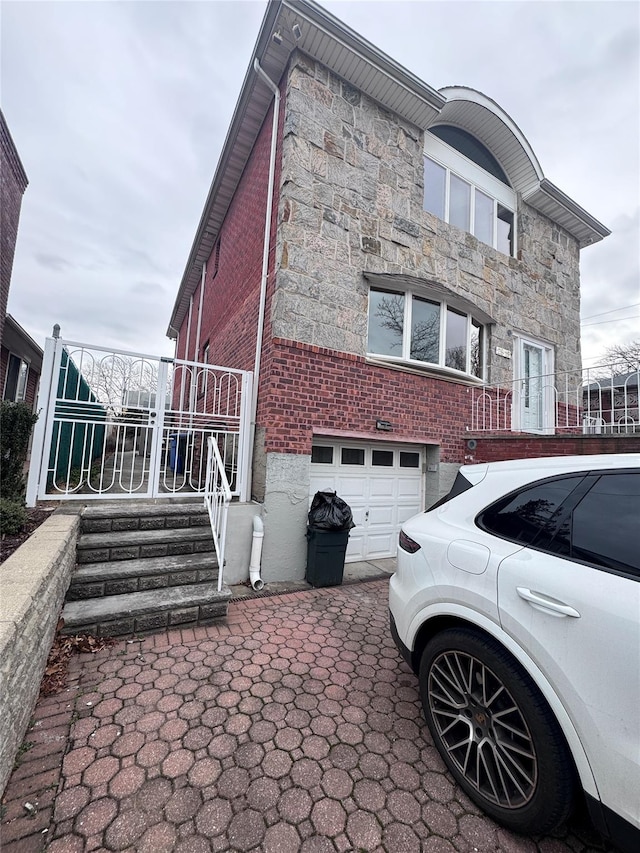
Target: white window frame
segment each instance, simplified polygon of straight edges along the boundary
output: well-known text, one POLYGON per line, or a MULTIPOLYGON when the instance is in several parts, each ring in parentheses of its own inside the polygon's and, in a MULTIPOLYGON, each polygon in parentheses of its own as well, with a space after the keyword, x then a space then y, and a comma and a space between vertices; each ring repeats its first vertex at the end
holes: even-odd
POLYGON ((488 326, 470 312, 441 299, 413 288, 393 289, 370 284, 368 296, 367 327, 368 327, 371 308, 371 292, 377 292, 404 297, 402 353, 400 356, 390 355, 367 351, 368 358, 423 368, 427 367, 434 370, 480 381, 484 381, 486 369, 486 361, 488 326), (440 306, 438 353, 438 362, 429 362, 410 358, 411 336, 412 302, 414 296, 440 306), (445 365, 446 351, 446 325, 448 308, 458 314, 466 317, 466 339, 467 367, 470 367, 473 320, 478 324, 480 331, 480 359, 482 366, 481 376, 445 365))
POLYGON ((498 204, 508 209, 513 215, 512 256, 517 256, 517 230, 516 226, 517 208, 517 194, 509 187, 452 147, 427 131, 425 135, 424 155, 446 170, 445 189, 444 221, 449 222, 450 202, 450 177, 453 173, 460 179, 471 186, 470 209, 470 224, 469 233, 473 234, 475 226, 475 192, 476 188, 493 199, 494 204, 493 223, 493 239, 490 245, 498 251, 497 240, 498 204))
POLYGON ((14 359, 19 362, 16 384, 15 397, 9 402, 25 402, 26 400, 30 367, 30 362, 13 352, 9 351, 7 359, 7 364, 5 374, 5 379, 3 391, 3 399, 7 399, 6 396, 7 386, 9 379, 11 360, 14 359))
POLYGON ((512 414, 512 430, 540 434, 554 434, 556 417, 555 368, 555 356, 553 344, 527 336, 516 336, 514 342, 514 374, 512 414), (539 396, 541 407, 538 423, 531 423, 531 414, 526 411, 527 383, 531 380, 526 376, 525 361, 525 347, 538 349, 541 354, 541 380, 538 384, 537 392, 539 396))

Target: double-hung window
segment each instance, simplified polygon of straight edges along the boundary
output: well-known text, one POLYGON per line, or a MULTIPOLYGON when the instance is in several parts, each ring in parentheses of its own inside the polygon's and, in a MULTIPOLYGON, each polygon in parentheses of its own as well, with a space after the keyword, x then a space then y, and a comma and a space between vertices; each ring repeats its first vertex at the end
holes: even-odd
POLYGON ((368 333, 368 355, 394 361, 448 368, 481 378, 483 374, 484 327, 478 319, 445 301, 431 299, 408 290, 400 292, 371 286, 369 294, 368 333))
POLYGON ((452 225, 473 234, 481 241, 508 255, 515 255, 515 222, 516 196, 499 164, 486 148, 469 134, 457 128, 446 126, 439 126, 425 133, 424 184, 424 209, 452 225))

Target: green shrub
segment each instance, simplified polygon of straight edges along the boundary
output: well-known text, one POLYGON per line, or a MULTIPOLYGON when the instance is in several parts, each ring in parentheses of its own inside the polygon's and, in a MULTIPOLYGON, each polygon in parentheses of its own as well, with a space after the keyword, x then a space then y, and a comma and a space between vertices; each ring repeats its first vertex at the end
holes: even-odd
POLYGON ((22 501, 14 501, 3 498, 0 498, 0 534, 3 536, 18 533, 23 529, 27 519, 27 513, 22 501))
POLYGON ((23 502, 25 486, 23 473, 28 451, 30 435, 37 418, 27 404, 2 401, 0 405, 0 463, 2 467, 2 473, 0 479, 0 497, 12 501, 23 502))

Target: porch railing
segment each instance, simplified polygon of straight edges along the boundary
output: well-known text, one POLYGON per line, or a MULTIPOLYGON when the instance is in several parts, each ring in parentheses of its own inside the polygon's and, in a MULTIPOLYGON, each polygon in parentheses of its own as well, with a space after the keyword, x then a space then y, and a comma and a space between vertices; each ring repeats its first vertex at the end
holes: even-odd
POLYGON ((222 366, 117 350, 50 337, 46 342, 38 405, 41 412, 34 434, 27 498, 30 507, 39 499, 91 500, 113 498, 179 497, 188 494, 204 494, 208 437, 216 437, 233 494, 246 501, 250 450, 249 430, 252 375, 248 372, 222 366))
POLYGON ((211 435, 207 441, 207 462, 204 501, 209 516, 216 555, 218 560, 218 591, 222 590, 223 585, 224 563, 228 509, 231 498, 231 490, 220 451, 217 443, 211 435))
POLYGON ((562 432, 581 434, 629 434, 640 433, 640 412, 638 398, 640 379, 640 365, 635 370, 620 372, 614 364, 576 371, 521 377, 506 385, 497 386, 485 385, 471 389, 471 412, 469 432, 531 432, 552 434, 562 432))

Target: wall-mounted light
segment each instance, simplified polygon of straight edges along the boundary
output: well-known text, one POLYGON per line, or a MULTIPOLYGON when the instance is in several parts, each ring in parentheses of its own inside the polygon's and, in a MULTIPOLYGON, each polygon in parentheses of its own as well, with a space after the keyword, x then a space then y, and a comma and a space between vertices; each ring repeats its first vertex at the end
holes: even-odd
POLYGON ((300 27, 298 23, 294 23, 292 27, 292 32, 296 40, 300 39, 302 35, 302 32, 300 27))
POLYGON ((283 42, 283 38, 279 31, 275 31, 272 35, 272 40, 276 45, 280 46, 283 42))
POLYGON ((391 422, 386 420, 378 419, 376 421, 376 430, 385 431, 392 431, 393 428, 391 422))

